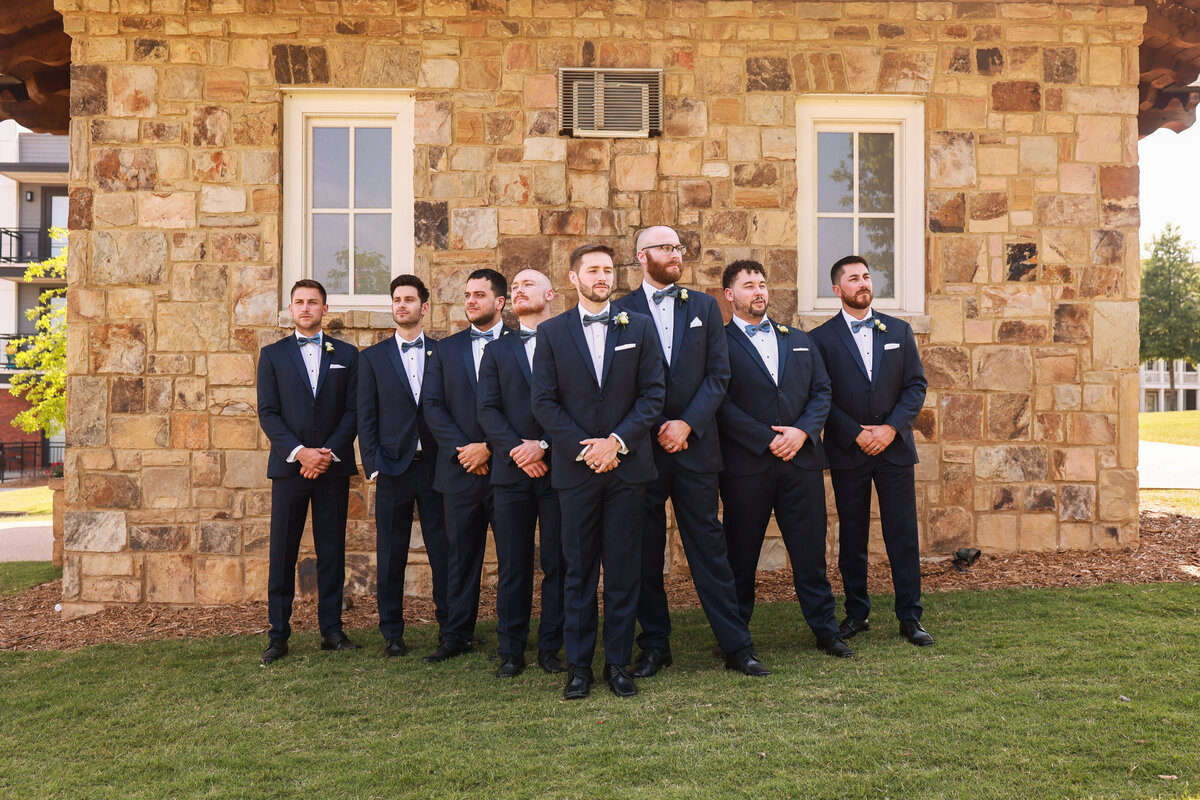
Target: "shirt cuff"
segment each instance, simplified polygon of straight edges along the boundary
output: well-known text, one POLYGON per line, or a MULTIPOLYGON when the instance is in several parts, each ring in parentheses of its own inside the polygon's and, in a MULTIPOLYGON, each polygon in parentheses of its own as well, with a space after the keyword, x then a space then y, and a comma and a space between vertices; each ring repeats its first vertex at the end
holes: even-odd
POLYGON ((379 474, 379 470, 375 470, 377 471, 372 472, 368 479, 370 482, 374 482, 379 474))
POLYGON ((331 449, 331 455, 333 462, 340 463, 341 463, 341 461, 333 451, 331 449))
POLYGON ((615 433, 609 434, 613 437, 616 438, 619 444, 619 448, 618 453, 622 455, 628 454, 630 452, 624 440, 619 435, 615 433))
POLYGON ((292 463, 296 461, 296 457, 299 451, 305 447, 301 445, 293 449, 286 460, 288 463, 292 463))

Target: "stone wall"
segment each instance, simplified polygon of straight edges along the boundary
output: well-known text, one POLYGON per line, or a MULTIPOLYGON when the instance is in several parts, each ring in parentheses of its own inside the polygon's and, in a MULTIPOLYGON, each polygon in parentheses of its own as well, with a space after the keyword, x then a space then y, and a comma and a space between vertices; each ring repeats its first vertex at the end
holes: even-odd
MULTIPOLYGON (((1125 2, 801 2, 765 0, 56 0, 73 38, 69 365, 64 600, 70 614, 118 601, 213 604, 265 597, 269 492, 253 387, 256 350, 287 330, 280 299, 281 90, 290 86, 397 87, 416 91, 416 271, 433 289, 432 329, 445 334, 463 325, 460 287, 472 268, 542 266, 566 289, 566 254, 585 240, 609 241, 632 264, 631 231, 649 224, 674 225, 690 246, 684 281, 717 295, 722 265, 735 258, 754 257, 768 265, 774 317, 809 327, 820 319, 796 317, 796 97, 812 93, 915 94, 925 98, 927 155, 926 315, 914 319, 931 387, 917 426, 923 550, 938 555, 968 544, 994 551, 1127 546, 1137 541, 1137 51, 1144 11, 1125 2), (665 70, 666 125, 661 139, 601 140, 558 137, 555 69, 574 66, 651 67, 665 70)), ((372 589, 374 536, 368 487, 353 485, 348 543, 351 590, 372 589)), ((332 317, 334 335, 365 346, 388 334, 389 315, 349 310, 332 317)), ((412 591, 423 591, 429 579, 417 546, 412 591)), ((779 541, 770 540, 763 566, 786 564, 779 541)), ((300 585, 312 587, 312 560, 304 560, 300 585)))

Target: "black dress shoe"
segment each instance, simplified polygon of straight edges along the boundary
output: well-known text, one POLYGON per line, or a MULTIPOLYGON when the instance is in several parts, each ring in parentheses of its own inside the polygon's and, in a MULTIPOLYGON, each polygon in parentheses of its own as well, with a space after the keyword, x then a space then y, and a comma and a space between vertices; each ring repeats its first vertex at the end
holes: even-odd
POLYGON ((271 639, 268 646, 261 655, 261 664, 264 666, 269 665, 288 654, 288 645, 286 640, 282 639, 271 639))
POLYGON ((591 667, 583 667, 571 664, 567 668, 567 681, 564 688, 564 699, 573 700, 586 698, 590 693, 593 680, 593 673, 591 667))
POLYGON ((331 650, 344 651, 361 649, 362 645, 353 643, 342 631, 338 631, 327 636, 322 636, 320 647, 323 650, 331 650))
POLYGON ((472 645, 468 643, 447 639, 443 639, 432 653, 422 657, 421 661, 425 663, 440 663, 462 654, 467 653, 472 651, 472 645))
POLYGON ((747 676, 756 677, 763 677, 772 674, 759 659, 753 647, 746 647, 741 650, 724 655, 726 669, 736 670, 747 676))
POLYGON ((859 632, 864 632, 869 630, 869 621, 865 619, 858 619, 853 617, 847 616, 842 622, 839 627, 839 632, 840 636, 843 640, 847 640, 851 638, 859 632))
POLYGON ((853 656, 854 652, 840 636, 835 636, 822 637, 817 640, 817 648, 830 655, 840 658, 849 658, 853 656))
POLYGON ((604 677, 612 693, 620 697, 631 697, 639 693, 636 685, 623 665, 606 663, 604 670, 604 677))
POLYGON ((480 637, 475 637, 468 643, 474 647, 482 646, 487 643, 486 638, 480 637))
POLYGON ((407 654, 408 649, 402 638, 403 637, 399 637, 388 640, 383 651, 383 658, 394 658, 403 656, 407 654))
POLYGON ((633 677, 643 678, 655 676, 661 669, 672 665, 673 660, 669 650, 660 648, 653 648, 642 651, 637 660, 628 674, 633 677))
POLYGON ((900 633, 907 638, 909 642, 917 646, 930 646, 934 644, 934 639, 923 627, 918 620, 903 620, 899 622, 900 629, 900 633))
POLYGON ((567 670, 566 664, 558 657, 557 651, 543 650, 539 650, 538 655, 538 663, 545 672, 551 674, 561 674, 567 670))
POLYGON ((498 666, 495 673, 496 677, 503 678, 512 678, 518 676, 526 667, 526 663, 523 655, 517 654, 501 654, 498 666))

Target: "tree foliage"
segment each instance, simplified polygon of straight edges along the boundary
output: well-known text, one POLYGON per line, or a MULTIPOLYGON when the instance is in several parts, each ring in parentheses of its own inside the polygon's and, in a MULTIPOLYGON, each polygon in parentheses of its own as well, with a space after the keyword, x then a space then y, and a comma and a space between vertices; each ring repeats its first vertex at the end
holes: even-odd
MULTIPOLYGON (((12 377, 10 391, 16 397, 24 396, 31 407, 15 416, 12 424, 27 432, 41 431, 48 437, 63 432, 65 425, 66 346, 66 308, 64 302, 54 300, 65 296, 65 288, 53 288, 41 292, 37 306, 26 311, 27 317, 35 323, 34 335, 11 341, 9 346, 14 352, 12 358, 18 370, 12 377)), ((23 278, 28 282, 40 278, 66 280, 67 250, 64 246, 59 254, 47 260, 29 265, 23 278)), ((51 239, 65 240, 68 232, 59 228, 51 228, 51 239)))

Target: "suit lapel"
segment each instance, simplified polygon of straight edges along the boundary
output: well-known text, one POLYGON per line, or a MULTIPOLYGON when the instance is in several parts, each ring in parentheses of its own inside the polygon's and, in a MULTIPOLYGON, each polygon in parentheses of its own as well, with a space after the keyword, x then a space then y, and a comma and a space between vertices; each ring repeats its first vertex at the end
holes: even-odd
POLYGON ((683 301, 679 296, 674 297, 674 318, 672 334, 672 367, 676 362, 676 358, 681 349, 683 338, 687 330, 687 307, 689 304, 683 301))
POLYGON ((470 327, 463 335, 465 344, 462 350, 463 361, 465 366, 470 384, 473 389, 476 387, 477 381, 473 351, 474 338, 470 335, 470 327))
POLYGON ((578 306, 567 321, 567 326, 570 333, 580 351, 586 365, 589 374, 595 381, 595 375, 591 353, 585 336, 583 330, 582 321, 579 315, 578 306))
MULTIPOLYGON (((624 326, 619 326, 610 321, 609 325, 605 338, 605 348, 600 386, 602 388, 607 380, 612 362, 616 345, 621 331, 624 326)), ((610 307, 610 315, 621 312, 610 307)))
POLYGON ((836 334, 842 342, 849 354, 852 362, 856 365, 864 380, 870 381, 862 356, 844 319, 840 313, 833 318, 833 327, 836 334))
POLYGON ((777 363, 778 383, 782 385, 787 360, 790 353, 789 344, 789 337, 781 332, 776 324, 772 323, 775 330, 775 337, 778 349, 778 359, 777 363))
MULTIPOLYGON (((399 346, 393 336, 386 350, 389 362, 395 370, 401 386, 408 390, 402 393, 405 397, 411 400, 412 396, 411 385, 407 373, 407 369, 402 358, 399 346)), ((424 384, 422 379, 422 388, 424 384)))
POLYGON ((330 340, 323 333, 320 346, 320 357, 317 384, 314 396, 319 396, 328 373, 331 361, 332 351, 325 346, 330 340))
POLYGON ((521 373, 524 377, 527 383, 531 385, 531 370, 528 356, 526 350, 524 341, 518 336, 515 346, 508 347, 512 352, 519 365, 521 373))
POLYGON ((874 386, 879 377, 880 373, 885 342, 885 335, 881 332, 877 326, 872 326, 872 360, 871 385, 874 386))
POLYGON ((294 365, 295 365, 304 387, 311 395, 312 387, 308 379, 307 370, 301 350, 301 348, 294 334, 288 337, 285 347, 294 365))
POLYGON ((768 368, 758 351, 743 331, 738 329, 734 323, 730 323, 728 329, 730 332, 730 337, 735 341, 746 351, 753 362, 759 366, 768 381, 774 384, 768 368))

